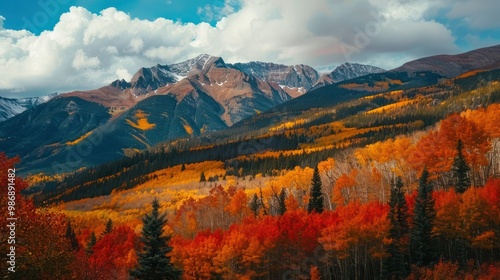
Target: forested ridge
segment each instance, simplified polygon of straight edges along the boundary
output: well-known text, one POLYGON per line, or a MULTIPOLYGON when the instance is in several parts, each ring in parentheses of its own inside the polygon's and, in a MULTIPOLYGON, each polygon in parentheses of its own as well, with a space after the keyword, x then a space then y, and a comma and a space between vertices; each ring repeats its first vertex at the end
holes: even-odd
MULTIPOLYGON (((500 269, 500 101, 499 71, 488 71, 444 81, 433 86, 401 88, 356 99, 325 108, 317 108, 291 115, 258 131, 250 131, 231 137, 220 132, 204 138, 188 139, 165 144, 118 161, 68 174, 55 181, 38 174, 24 180, 19 177, 18 186, 26 196, 19 195, 20 217, 35 222, 21 225, 19 232, 20 272, 38 279, 128 279, 129 275, 139 278, 161 262, 161 274, 183 279, 497 279, 500 269), (163 258, 156 260, 151 257, 157 250, 163 258), (60 240, 53 247, 51 240, 60 240)), ((0 154, 1 172, 15 166, 18 160, 0 154)), ((1 174, 0 180, 6 180, 6 174, 1 174)))

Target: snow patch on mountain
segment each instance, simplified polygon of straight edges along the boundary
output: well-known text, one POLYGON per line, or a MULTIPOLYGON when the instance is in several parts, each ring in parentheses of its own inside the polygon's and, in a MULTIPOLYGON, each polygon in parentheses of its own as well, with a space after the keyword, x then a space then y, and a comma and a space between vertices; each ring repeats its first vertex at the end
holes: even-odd
POLYGON ((54 93, 46 96, 27 98, 13 99, 0 97, 0 122, 8 119, 14 116, 23 112, 28 109, 32 108, 48 101, 58 96, 60 93, 54 93))
POLYGON ((319 73, 311 67, 306 65, 294 65, 290 66, 279 64, 253 61, 255 62, 241 63, 236 63, 229 66, 236 69, 237 69, 264 81, 290 87, 291 88, 297 88, 302 87, 306 89, 310 89, 315 84, 319 77, 319 73))
POLYGON ((334 68, 332 72, 322 75, 318 80, 314 86, 316 88, 326 85, 335 83, 351 79, 370 74, 386 72, 384 69, 377 67, 355 63, 350 63, 348 62, 334 68))

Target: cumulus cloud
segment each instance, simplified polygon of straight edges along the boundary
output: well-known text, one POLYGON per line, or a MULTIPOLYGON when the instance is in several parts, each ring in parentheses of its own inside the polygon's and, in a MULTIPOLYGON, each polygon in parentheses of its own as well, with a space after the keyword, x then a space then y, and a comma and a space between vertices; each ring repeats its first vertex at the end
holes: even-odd
MULTIPOLYGON (((57 91, 61 92, 79 89, 91 89, 105 85, 116 79, 128 79, 141 67, 179 62, 196 56, 201 53, 222 56, 227 62, 268 61, 287 64, 307 64, 318 68, 337 65, 346 61, 368 63, 389 69, 396 67, 411 59, 441 53, 456 53, 455 37, 444 24, 428 19, 428 15, 447 0, 436 1, 380 0, 357 0, 347 1, 313 0, 308 1, 296 0, 226 0, 223 6, 201 7, 200 13, 212 12, 213 16, 221 19, 213 26, 204 22, 197 24, 176 22, 169 19, 159 18, 153 21, 136 19, 114 8, 105 9, 96 15, 81 7, 71 7, 69 12, 63 14, 53 30, 45 31, 38 35, 25 31, 3 29, 4 18, 0 16, 0 96, 39 95, 57 91)), ((449 16, 459 16, 465 8, 459 6, 449 11, 449 16)), ((460 0, 465 4, 473 0, 460 0)))
POLYGON ((100 61, 98 57, 88 57, 82 49, 78 49, 76 53, 72 63, 72 67, 77 70, 88 69, 96 68, 100 65, 100 61))
POLYGON ((469 26, 475 29, 496 29, 500 27, 500 22, 498 19, 499 4, 497 0, 484 0, 480 1, 468 0, 458 0, 452 7, 448 14, 448 16, 455 19, 459 19, 463 21, 469 26))

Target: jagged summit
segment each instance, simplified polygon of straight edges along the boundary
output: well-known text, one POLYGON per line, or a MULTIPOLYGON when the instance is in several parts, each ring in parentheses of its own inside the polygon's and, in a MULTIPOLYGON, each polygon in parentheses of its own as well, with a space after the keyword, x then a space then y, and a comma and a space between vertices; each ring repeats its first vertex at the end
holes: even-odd
POLYGON ((333 71, 327 74, 322 75, 313 87, 317 88, 326 85, 335 83, 351 79, 370 74, 386 72, 384 69, 377 67, 355 63, 347 62, 335 67, 333 71))
POLYGON ((159 65, 159 64, 149 68, 142 68, 137 71, 133 77, 130 82, 131 86, 131 91, 136 95, 145 94, 169 83, 177 82, 176 76, 170 70, 169 66, 165 65, 159 65))
POLYGON ((124 90, 128 88, 130 88, 131 84, 123 79, 119 80, 116 80, 111 83, 110 84, 111 87, 114 87, 118 89, 124 90))
POLYGON ((331 73, 332 78, 336 81, 341 81, 350 79, 374 73, 381 73, 387 71, 383 69, 378 67, 377 67, 355 63, 346 62, 346 63, 336 67, 331 73))
POLYGON ((276 83, 282 86, 286 86, 292 88, 302 88, 306 90, 310 89, 315 84, 319 77, 319 73, 311 67, 303 64, 287 66, 287 65, 264 62, 253 61, 246 63, 236 63, 231 66, 244 72, 250 75, 252 75, 264 81, 276 83))
POLYGON ((226 67, 225 63, 221 57, 213 56, 206 54, 201 54, 196 57, 182 62, 169 65, 171 71, 175 73, 180 76, 187 76, 189 72, 196 69, 199 70, 206 70, 210 67, 214 65, 217 67, 222 68, 226 67))
POLYGON ((35 97, 26 98, 14 99, 0 97, 0 122, 8 119, 12 117, 25 111, 26 110, 39 105, 48 101, 60 95, 59 93, 53 93, 45 96, 35 97))

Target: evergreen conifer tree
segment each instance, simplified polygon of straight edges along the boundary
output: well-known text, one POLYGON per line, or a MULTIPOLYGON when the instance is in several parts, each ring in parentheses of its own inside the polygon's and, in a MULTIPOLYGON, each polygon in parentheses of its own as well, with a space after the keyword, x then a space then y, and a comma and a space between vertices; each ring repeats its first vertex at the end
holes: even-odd
POLYGON ((100 236, 101 239, 104 235, 111 233, 111 232, 113 228, 113 224, 112 219, 108 219, 107 223, 106 221, 105 229, 100 236))
POLYGON ((79 249, 79 243, 76 237, 76 236, 75 232, 71 225, 71 223, 68 219, 65 236, 69 241, 71 250, 76 251, 79 249))
POLYGON ((181 272, 173 267, 171 263, 170 258, 167 254, 172 250, 168 243, 170 239, 170 236, 164 236, 163 227, 165 226, 166 222, 165 214, 159 214, 159 203, 157 199, 155 199, 152 204, 153 208, 151 213, 146 215, 142 220, 143 222, 142 234, 140 239, 144 245, 143 252, 138 254, 138 261, 139 265, 135 270, 131 271, 131 275, 137 279, 147 279, 156 280, 167 279, 169 280, 180 279, 181 272))
POLYGON ((94 231, 92 231, 88 241, 86 250, 88 254, 92 254, 93 252, 92 247, 97 243, 97 239, 94 231))
POLYGON ((206 178, 204 172, 202 171, 200 175, 200 182, 206 182, 206 178))
POLYGON ((462 151, 463 149, 463 143, 459 138, 457 146, 457 155, 454 159, 454 162, 452 168, 453 174, 455 181, 455 189, 457 193, 463 193, 471 186, 471 182, 468 173, 470 169, 466 162, 462 151))
POLYGON ((437 254, 435 242, 432 233, 435 217, 434 200, 432 196, 433 189, 429 182, 429 173, 425 167, 419 180, 418 194, 416 199, 414 209, 413 226, 410 233, 410 242, 412 263, 418 266, 427 266, 435 264, 437 260, 437 254))
POLYGON ((402 188, 403 188, 402 178, 398 177, 395 184, 391 189, 391 194, 389 203, 390 209, 388 217, 390 221, 391 226, 388 237, 392 242, 387 247, 387 253, 389 253, 389 257, 385 260, 383 268, 384 278, 391 279, 406 279, 408 276, 410 271, 409 258, 407 248, 409 235, 408 220, 408 209, 402 188))
POLYGON ((310 191, 310 196, 308 206, 308 212, 310 213, 314 211, 317 213, 322 213, 324 208, 323 201, 323 196, 321 191, 322 187, 321 179, 319 173, 318 167, 316 166, 313 173, 311 190, 310 191))

